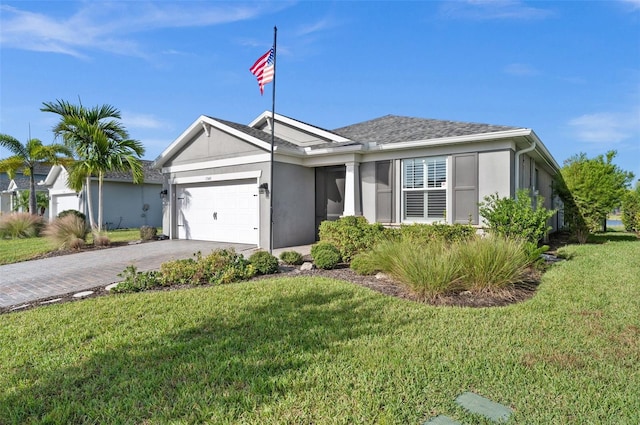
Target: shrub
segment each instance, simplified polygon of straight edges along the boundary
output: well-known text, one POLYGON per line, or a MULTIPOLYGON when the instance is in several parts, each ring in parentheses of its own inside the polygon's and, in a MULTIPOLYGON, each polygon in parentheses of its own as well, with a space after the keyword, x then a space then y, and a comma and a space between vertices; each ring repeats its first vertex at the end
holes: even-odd
POLYGON ((337 247, 330 243, 326 242, 320 242, 312 246, 311 250, 311 254, 315 263, 316 267, 323 269, 333 269, 339 264, 341 260, 341 256, 340 252, 337 247))
POLYGON ((72 214, 70 214, 57 218, 48 224, 42 234, 60 249, 78 249, 84 246, 86 237, 88 232, 84 220, 76 215, 72 214))
POLYGON ((325 221, 320 224, 319 231, 320 241, 330 243, 337 247, 343 260, 348 262, 358 253, 370 249, 379 241, 385 239, 385 229, 381 224, 377 223, 369 224, 365 218, 361 216, 347 216, 334 221, 325 221))
POLYGON ((530 258, 526 248, 526 241, 498 236, 476 238, 471 242, 457 244, 455 249, 457 253, 456 260, 460 265, 461 269, 460 273, 465 289, 476 291, 487 291, 498 290, 516 282, 521 281, 530 263, 530 258))
POLYGON ((69 215, 74 215, 80 218, 86 223, 86 215, 79 211, 72 209, 70 210, 65 210, 59 213, 57 217, 61 218, 65 217, 69 215))
POLYGON ((158 279, 158 272, 153 271, 141 272, 137 271, 137 269, 134 265, 130 265, 125 268, 123 272, 118 274, 118 276, 123 278, 123 281, 119 282, 111 291, 117 293, 134 292, 138 292, 154 288, 161 285, 158 279))
POLYGON ((144 225, 140 227, 140 236, 141 240, 146 241, 150 241, 148 240, 156 239, 155 238, 157 234, 157 228, 152 226, 150 226, 144 225))
POLYGON ((222 249, 214 251, 206 257, 202 257, 200 252, 194 254, 195 258, 176 260, 162 264, 160 268, 159 279, 160 283, 164 285, 179 284, 188 284, 197 285, 206 283, 219 284, 248 279, 254 276, 256 272, 256 268, 246 259, 241 254, 237 254, 233 249, 222 249))
POLYGON ((0 217, 0 237, 4 238, 8 237, 13 239, 20 238, 24 238, 37 237, 44 225, 43 219, 39 216, 24 212, 5 214, 0 217))
POLYGON ((294 265, 300 265, 304 262, 303 256, 301 253, 294 251, 285 251, 280 254, 280 260, 282 260, 285 264, 294 265))
POLYGON ((383 270, 380 265, 372 251, 368 251, 361 253, 357 254, 351 261, 350 268, 360 275, 373 275, 383 270))
POLYGON ((621 220, 626 231, 640 233, 640 185, 634 190, 629 190, 625 195, 622 202, 622 211, 621 220))
POLYGON ((552 228, 546 224, 555 212, 543 208, 543 197, 538 197, 536 207, 532 208, 532 203, 527 189, 519 190, 515 199, 509 197, 499 198, 497 193, 484 198, 484 202, 479 204, 479 212, 485 220, 491 233, 509 238, 521 238, 536 244, 552 228))
POLYGON ((97 233, 93 233, 93 240, 94 246, 98 246, 103 247, 109 246, 111 242, 110 241, 109 237, 105 234, 101 234, 96 232, 97 233))
POLYGON ((258 251, 249 256, 249 261, 255 268, 258 273, 263 275, 276 273, 279 269, 278 259, 267 251, 258 251))
POLYGON ((468 240, 474 237, 476 233, 476 229, 472 225, 454 224, 453 225, 436 223, 432 224, 419 224, 415 223, 410 225, 401 225, 400 230, 400 238, 406 241, 416 243, 425 243, 437 241, 451 242, 468 240))

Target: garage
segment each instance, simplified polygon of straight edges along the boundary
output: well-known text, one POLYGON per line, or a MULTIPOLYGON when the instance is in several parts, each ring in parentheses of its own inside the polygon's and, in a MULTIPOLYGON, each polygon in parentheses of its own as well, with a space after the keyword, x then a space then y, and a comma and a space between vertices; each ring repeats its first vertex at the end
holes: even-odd
POLYGON ((60 194, 52 195, 50 203, 52 211, 52 216, 55 217, 63 211, 70 210, 80 210, 79 205, 79 201, 78 197, 76 193, 69 193, 65 194, 60 194))
POLYGON ((238 243, 259 244, 259 200, 257 183, 255 179, 232 181, 183 184, 176 185, 176 217, 177 235, 179 239, 188 239, 238 243))

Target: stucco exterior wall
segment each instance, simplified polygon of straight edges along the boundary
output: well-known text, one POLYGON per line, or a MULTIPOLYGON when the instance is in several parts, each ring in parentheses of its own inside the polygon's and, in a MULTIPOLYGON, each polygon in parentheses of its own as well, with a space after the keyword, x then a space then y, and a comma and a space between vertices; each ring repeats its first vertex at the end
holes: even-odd
MULTIPOLYGON (((274 223, 273 227, 274 233, 274 248, 312 244, 315 240, 315 169, 283 163, 275 163, 274 168, 275 181, 274 214, 274 223)), ((268 223, 266 228, 261 230, 261 235, 268 234, 268 223)))
MULTIPOLYGON (((137 228, 144 225, 160 227, 162 223, 162 201, 159 195, 162 185, 149 183, 141 184, 133 184, 129 182, 118 182, 106 181, 103 186, 103 226, 109 229, 118 228, 137 228), (142 209, 145 205, 149 206, 147 210, 142 209)), ((94 215, 94 219, 98 221, 98 184, 96 180, 92 184, 91 191, 94 215)))
POLYGON ((184 164, 195 163, 207 160, 212 160, 242 156, 250 154, 264 153, 264 151, 256 146, 238 139, 222 131, 212 127, 208 136, 203 129, 180 150, 164 165, 165 167, 184 164))

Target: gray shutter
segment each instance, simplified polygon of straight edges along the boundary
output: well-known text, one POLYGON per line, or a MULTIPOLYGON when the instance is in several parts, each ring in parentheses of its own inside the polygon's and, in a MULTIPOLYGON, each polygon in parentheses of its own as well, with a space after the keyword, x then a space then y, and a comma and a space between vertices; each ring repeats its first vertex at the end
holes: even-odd
POLYGON ((468 224, 471 216, 472 224, 478 224, 478 153, 466 153, 468 154, 453 155, 453 223, 459 223, 468 224))
POLYGON ((375 179, 376 201, 376 221, 382 223, 389 223, 393 222, 393 184, 392 161, 378 161, 375 165, 375 179))

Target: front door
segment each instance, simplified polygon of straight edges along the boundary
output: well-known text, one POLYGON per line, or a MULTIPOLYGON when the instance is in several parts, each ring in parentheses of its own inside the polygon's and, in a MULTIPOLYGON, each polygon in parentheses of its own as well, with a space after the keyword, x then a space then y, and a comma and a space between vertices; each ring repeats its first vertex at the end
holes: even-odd
POLYGON ((316 227, 316 237, 321 222, 327 220, 336 220, 342 216, 344 211, 345 177, 346 171, 345 166, 333 166, 329 167, 319 167, 315 169, 316 175, 316 198, 315 205, 316 227))

